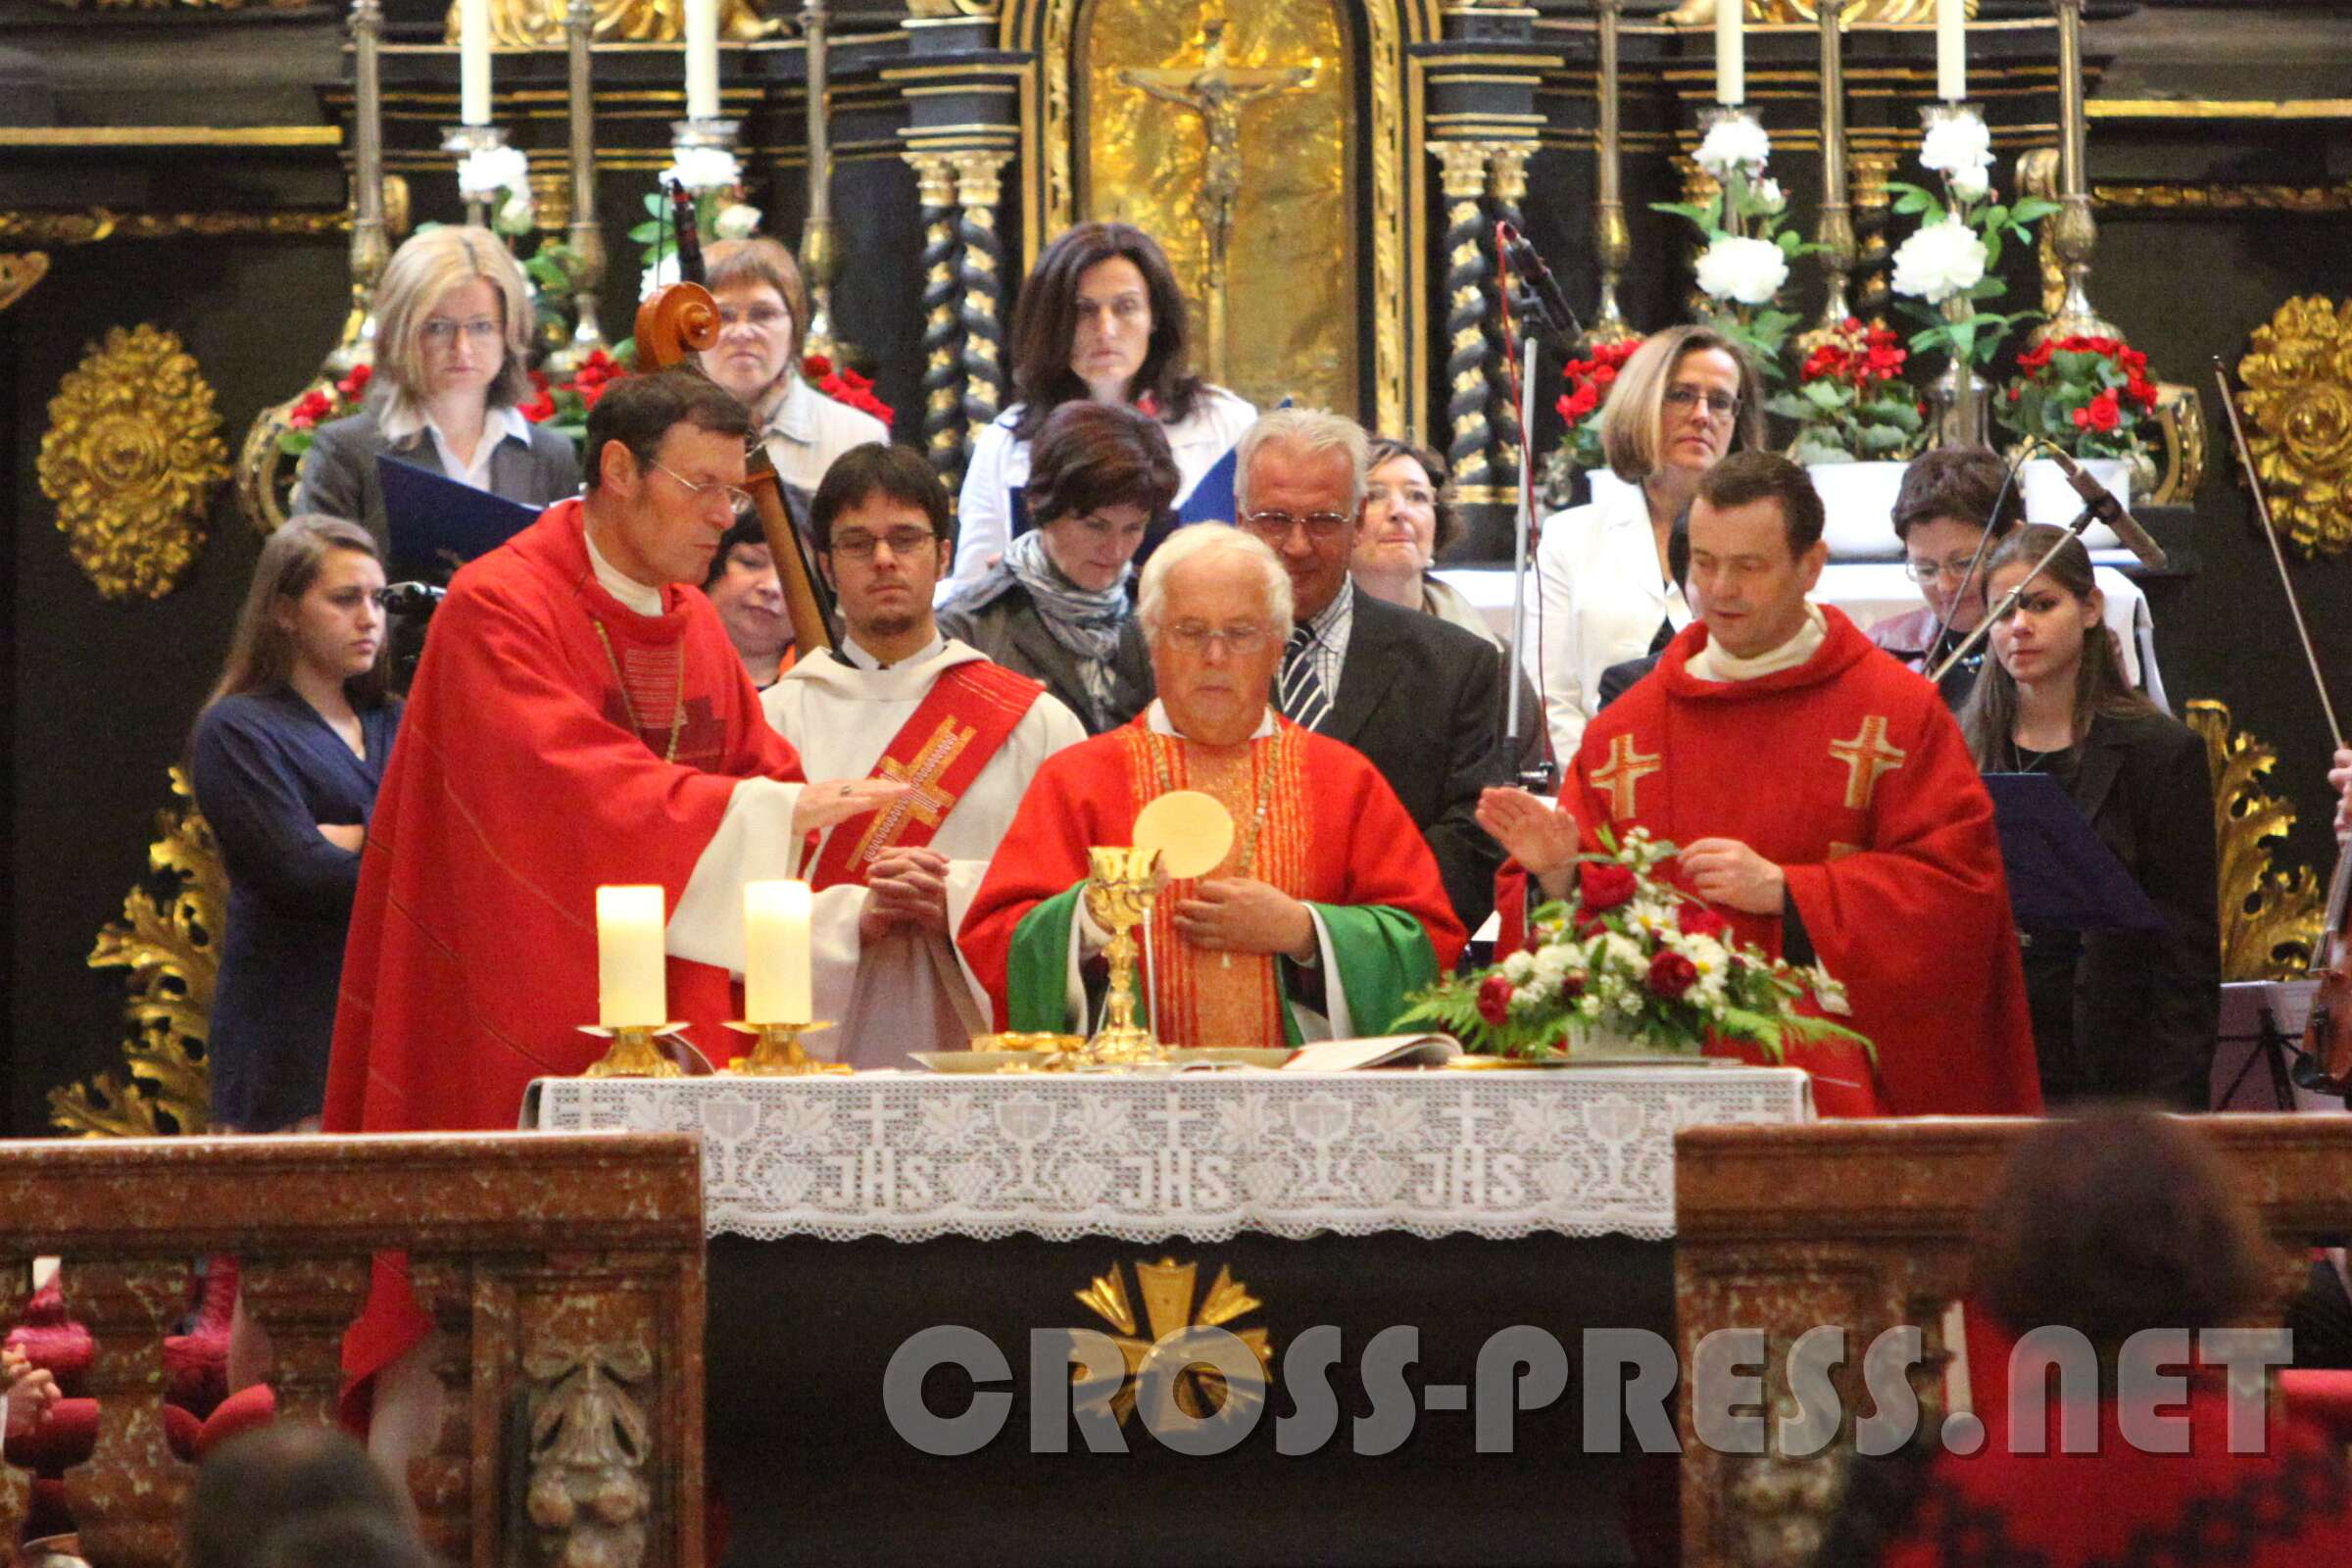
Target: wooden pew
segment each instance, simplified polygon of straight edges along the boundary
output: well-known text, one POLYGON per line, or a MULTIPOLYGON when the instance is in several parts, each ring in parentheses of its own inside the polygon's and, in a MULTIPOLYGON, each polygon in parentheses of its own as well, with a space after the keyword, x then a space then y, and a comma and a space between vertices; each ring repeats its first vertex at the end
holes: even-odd
MULTIPOLYGON (((1942 1412, 1943 1310, 1963 1288, 1973 1225, 2012 1145, 2035 1124, 2006 1117, 1692 1128, 1677 1134, 1677 1347, 1685 1373, 1678 1396, 1678 1431, 1683 1447, 1682 1529, 1686 1568, 1775 1568, 1805 1563, 1841 1493, 1840 1454, 1850 1451, 1853 1414, 1868 1411, 1858 1363, 1880 1331, 1905 1323, 1922 1329, 1925 1358, 1912 1374, 1926 1431, 1942 1412), (1785 1354, 1798 1336, 1819 1324, 1845 1327, 1850 1359, 1835 1378, 1847 1416, 1841 1436, 1821 1457, 1805 1460, 1715 1454, 1695 1440, 1690 1371, 1698 1342, 1717 1328, 1752 1328, 1767 1331, 1766 1396, 1786 1397, 1785 1354)), ((2277 1245, 2276 1295, 2261 1322, 2273 1327, 2307 1275, 2309 1247, 2352 1233, 2352 1116, 2229 1115, 2199 1119, 2238 1173, 2239 1186, 2277 1245)))
MULTIPOLYGON (((180 1313, 191 1258, 223 1251, 241 1259, 243 1299, 273 1341, 281 1419, 331 1420, 341 1334, 364 1300, 371 1252, 406 1250, 419 1301, 443 1330, 446 1415, 439 1444, 409 1477, 432 1544, 452 1562, 481 1568, 561 1559, 573 1533, 619 1548, 609 1560, 663 1568, 702 1568, 705 1272, 699 1147, 690 1135, 534 1133, 354 1138, 285 1137, 0 1142, 0 1325, 21 1321, 33 1256, 60 1255, 68 1306, 96 1342, 87 1393, 102 1402, 97 1449, 66 1477, 85 1557, 98 1568, 170 1568, 193 1470, 173 1457, 163 1439, 161 1340, 180 1313), (603 1491, 604 1508, 564 1504, 603 1491)), ((13 1470, 0 1520, 13 1540, 25 1489, 13 1470)))

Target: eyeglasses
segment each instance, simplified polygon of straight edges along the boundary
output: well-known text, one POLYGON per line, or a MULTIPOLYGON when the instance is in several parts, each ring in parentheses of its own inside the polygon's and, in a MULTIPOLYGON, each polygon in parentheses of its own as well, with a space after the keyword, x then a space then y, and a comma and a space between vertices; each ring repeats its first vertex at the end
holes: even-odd
POLYGON ((442 318, 433 318, 422 322, 418 329, 421 339, 429 344, 446 348, 462 332, 471 341, 485 345, 497 343, 503 332, 503 325, 498 319, 485 318, 463 321, 442 318))
POLYGON ((707 502, 715 498, 724 497, 732 512, 741 513, 748 511, 753 504, 753 498, 749 492, 741 488, 716 481, 701 483, 688 479, 654 460, 650 465, 668 476, 695 495, 698 500, 707 502))
POLYGON ((1167 627, 1164 634, 1171 643, 1188 653, 1200 654, 1212 643, 1221 643, 1230 654, 1246 657, 1261 648, 1270 639, 1267 628, 1256 623, 1219 628, 1197 622, 1185 622, 1167 627))
POLYGON ((1425 486, 1413 484, 1391 486, 1376 483, 1367 487, 1366 502, 1430 510, 1434 510, 1438 498, 1433 490, 1425 486))
POLYGON ((1905 575, 1911 580, 1923 586, 1946 579, 1956 585, 1964 582, 1977 563, 1976 558, 1972 556, 1941 562, 1914 560, 1907 560, 1904 564, 1905 575))
POLYGON ((1288 538, 1295 529, 1303 525, 1313 537, 1328 538, 1353 526, 1356 518, 1347 514, 1331 512, 1316 512, 1298 515, 1283 511, 1269 510, 1247 513, 1240 518, 1244 526, 1261 537, 1277 542, 1288 538))
POLYGON ((1664 406, 1686 414, 1691 413, 1701 406, 1717 418, 1728 419, 1738 411, 1740 402, 1737 396, 1719 391, 1711 391, 1688 385, 1678 385, 1668 389, 1663 396, 1664 406))
POLYGON ((721 304, 718 308, 718 317, 722 326, 746 324, 764 330, 789 322, 791 318, 789 311, 777 306, 762 304, 746 308, 721 304))
POLYGON ((908 527, 892 530, 882 536, 854 531, 834 535, 829 546, 830 552, 854 561, 868 561, 874 558, 879 548, 886 545, 894 558, 909 557, 936 543, 938 536, 928 531, 908 527))

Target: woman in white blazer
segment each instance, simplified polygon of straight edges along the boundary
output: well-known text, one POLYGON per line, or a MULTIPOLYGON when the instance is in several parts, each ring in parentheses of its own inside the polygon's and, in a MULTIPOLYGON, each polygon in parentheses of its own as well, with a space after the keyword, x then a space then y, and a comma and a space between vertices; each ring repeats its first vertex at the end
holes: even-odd
MULTIPOLYGON (((1019 293, 1011 318, 1009 357, 1016 402, 977 434, 959 495, 955 568, 936 590, 941 604, 976 585, 1005 550, 1012 536, 1011 500, 1029 479, 1031 443, 1059 405, 1085 397, 1133 407, 1162 423, 1181 478, 1176 503, 1181 506, 1255 418, 1256 410, 1243 398, 1197 378, 1187 367, 1187 305, 1162 250, 1149 234, 1131 224, 1092 221, 1070 228, 1047 247, 1019 293)), ((1148 536, 1137 566, 1158 541, 1148 536)))
POLYGON ((1642 657, 1694 616, 1668 566, 1668 540, 1706 471, 1735 447, 1758 447, 1764 439, 1763 383, 1749 359, 1731 339, 1709 327, 1685 324, 1650 335, 1621 369, 1603 406, 1599 435, 1609 473, 1593 473, 1595 501, 1546 518, 1536 559, 1539 577, 1535 622, 1528 630, 1555 757, 1565 770, 1596 707, 1599 676, 1610 665, 1642 657))

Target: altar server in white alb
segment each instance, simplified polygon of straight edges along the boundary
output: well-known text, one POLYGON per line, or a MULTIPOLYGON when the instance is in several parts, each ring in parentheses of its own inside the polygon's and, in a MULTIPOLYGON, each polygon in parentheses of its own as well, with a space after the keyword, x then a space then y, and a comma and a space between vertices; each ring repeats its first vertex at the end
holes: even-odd
POLYGON ((820 566, 835 589, 846 633, 838 650, 803 659, 762 696, 764 714, 825 777, 868 775, 908 785, 901 800, 839 824, 823 838, 806 874, 814 887, 812 984, 816 1014, 838 1024, 808 1041, 811 1051, 864 1067, 905 1065, 907 1052, 960 1048, 988 1026, 989 1007, 951 941, 1033 775, 1047 757, 1086 738, 1078 718, 1039 683, 938 632, 930 606, 949 543, 948 499, 928 462, 911 449, 875 444, 853 449, 830 467, 810 504, 810 523, 820 566))

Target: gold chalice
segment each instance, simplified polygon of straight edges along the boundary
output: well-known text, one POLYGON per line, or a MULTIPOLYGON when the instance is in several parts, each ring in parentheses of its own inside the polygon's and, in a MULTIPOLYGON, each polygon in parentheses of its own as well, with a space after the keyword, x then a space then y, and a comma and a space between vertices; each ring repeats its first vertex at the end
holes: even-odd
POLYGON ((1136 1022, 1135 988, 1136 929, 1151 916, 1153 901, 1164 879, 1156 850, 1096 847, 1089 850, 1090 874, 1084 893, 1087 911, 1099 926, 1111 934, 1105 953, 1110 975, 1103 1023, 1089 1041, 1089 1055, 1102 1062, 1145 1062, 1164 1059, 1160 1045, 1149 1029, 1136 1022))

